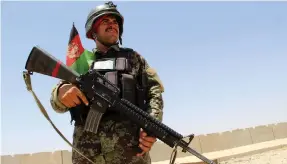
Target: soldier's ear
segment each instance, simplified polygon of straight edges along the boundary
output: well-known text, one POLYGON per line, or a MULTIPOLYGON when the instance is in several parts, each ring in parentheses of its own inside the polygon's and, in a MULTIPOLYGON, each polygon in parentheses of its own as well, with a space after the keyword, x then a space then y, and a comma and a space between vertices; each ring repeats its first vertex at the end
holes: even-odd
POLYGON ((97 36, 95 32, 92 32, 92 38, 95 40, 97 40, 97 36))

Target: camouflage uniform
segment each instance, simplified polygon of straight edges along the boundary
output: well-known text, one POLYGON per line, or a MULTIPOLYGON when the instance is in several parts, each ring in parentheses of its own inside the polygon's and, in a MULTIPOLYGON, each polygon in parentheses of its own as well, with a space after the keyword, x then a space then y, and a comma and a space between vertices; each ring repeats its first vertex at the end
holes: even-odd
MULTIPOLYGON (((98 164, 150 164, 151 160, 148 152, 141 157, 137 157, 139 146, 139 128, 129 120, 116 114, 105 114, 102 119, 97 134, 94 134, 89 132, 83 131, 83 125, 76 125, 74 129, 73 138, 73 145, 88 157, 98 164)), ((148 79, 148 113, 162 122, 163 106, 162 92, 165 90, 155 70, 150 67, 147 62, 142 56, 135 52, 132 58, 132 74, 139 75, 139 70, 147 71, 148 79)), ((57 98, 58 89, 61 84, 60 82, 53 90, 51 98, 51 104, 54 110, 59 113, 66 113, 69 109, 64 106, 57 98)), ((73 164, 90 164, 87 160, 76 152, 73 151, 72 156, 73 164)), ((119 50, 119 46, 112 46, 115 50, 119 50)), ((94 53, 97 53, 96 49, 94 53)))

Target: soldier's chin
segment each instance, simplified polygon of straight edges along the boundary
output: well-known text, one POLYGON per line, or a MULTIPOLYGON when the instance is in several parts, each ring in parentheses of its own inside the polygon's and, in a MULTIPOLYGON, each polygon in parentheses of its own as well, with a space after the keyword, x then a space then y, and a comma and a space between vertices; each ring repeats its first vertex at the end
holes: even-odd
POLYGON ((114 38, 110 40, 109 43, 110 44, 114 45, 115 44, 117 43, 118 39, 116 38, 114 38))
POLYGON ((117 44, 117 40, 112 40, 105 42, 106 45, 111 46, 117 44))

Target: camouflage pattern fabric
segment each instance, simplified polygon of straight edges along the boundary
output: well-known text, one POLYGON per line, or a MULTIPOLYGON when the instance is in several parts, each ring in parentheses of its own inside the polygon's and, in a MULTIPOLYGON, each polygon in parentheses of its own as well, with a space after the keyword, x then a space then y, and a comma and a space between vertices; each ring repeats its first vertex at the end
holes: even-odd
MULTIPOLYGON (((88 158, 92 159, 95 163, 100 164, 150 164, 151 160, 148 153, 141 157, 136 157, 137 150, 139 150, 138 145, 139 145, 138 138, 138 127, 129 121, 117 121, 104 119, 100 125, 97 135, 92 134, 89 132, 83 131, 83 126, 76 126, 74 130, 73 139, 73 145, 86 155, 88 158)), ((72 157, 73 164, 90 164, 87 160, 76 152, 73 152, 72 157)))
MULTIPOLYGON (((128 119, 121 116, 110 114, 106 114, 106 116, 104 115, 99 126, 98 134, 83 131, 83 126, 78 125, 74 127, 73 140, 73 145, 89 158, 99 164, 150 164, 151 162, 149 152, 140 157, 135 156, 141 149, 138 147, 139 143, 139 132, 140 128, 128 120, 128 119)), ((163 105, 162 93, 164 88, 155 70, 150 67, 142 56, 137 53, 134 54, 132 60, 133 74, 137 75, 140 69, 147 72, 148 76, 148 88, 149 86, 148 95, 148 113, 160 121, 162 121, 163 105)), ((59 113, 66 113, 69 109, 64 106, 57 98, 58 88, 64 82, 60 82, 52 91, 51 104, 54 110, 59 113)), ((76 152, 73 151, 72 156, 73 164, 90 164, 87 160, 76 152)))

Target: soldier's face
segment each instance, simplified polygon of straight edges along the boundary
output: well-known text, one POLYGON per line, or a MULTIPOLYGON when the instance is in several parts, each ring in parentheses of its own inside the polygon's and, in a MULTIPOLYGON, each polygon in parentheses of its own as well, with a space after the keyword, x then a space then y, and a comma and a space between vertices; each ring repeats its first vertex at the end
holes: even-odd
POLYGON ((116 17, 111 16, 107 16, 103 18, 99 24, 97 31, 97 37, 103 41, 107 43, 113 44, 117 42, 119 37, 119 26, 115 18, 116 17))

